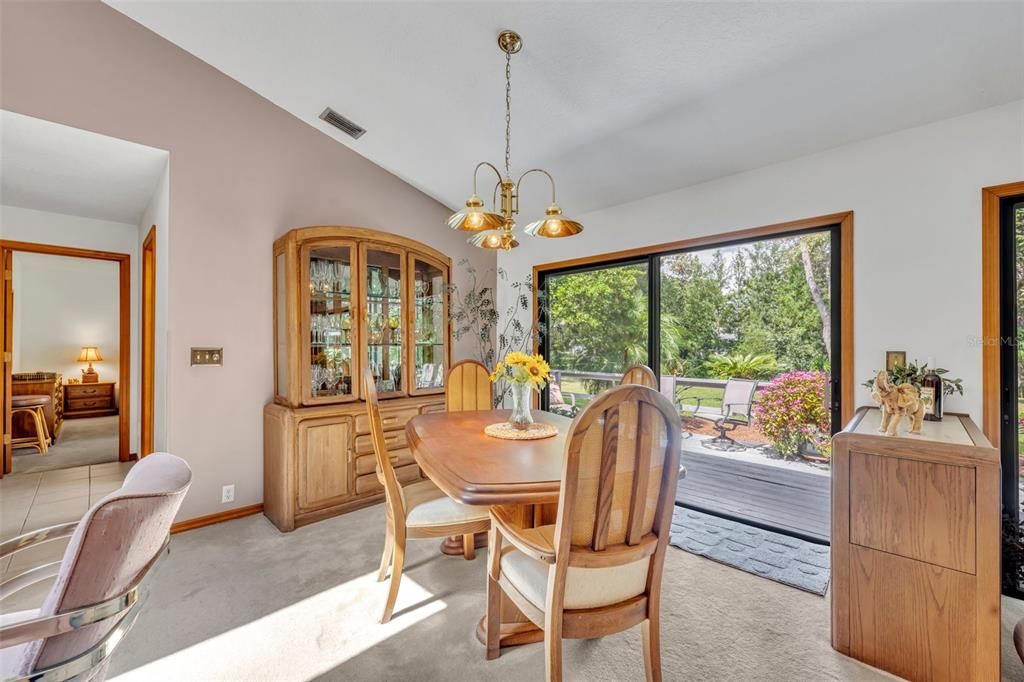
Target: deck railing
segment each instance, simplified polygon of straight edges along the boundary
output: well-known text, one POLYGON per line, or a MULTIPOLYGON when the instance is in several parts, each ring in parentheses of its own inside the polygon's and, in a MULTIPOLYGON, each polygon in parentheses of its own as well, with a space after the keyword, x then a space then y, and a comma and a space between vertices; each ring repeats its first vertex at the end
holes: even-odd
MULTIPOLYGON (((567 378, 576 379, 580 381, 596 381, 607 382, 611 385, 616 385, 622 378, 622 373, 594 372, 577 371, 553 369, 551 373, 553 382, 561 386, 563 395, 571 394, 578 399, 589 400, 594 394, 575 391, 566 391, 562 381, 567 378)), ((727 380, 721 379, 689 377, 680 377, 663 377, 663 379, 674 378, 673 393, 682 387, 716 388, 724 390, 727 380)), ((667 388, 663 382, 662 390, 667 388)))

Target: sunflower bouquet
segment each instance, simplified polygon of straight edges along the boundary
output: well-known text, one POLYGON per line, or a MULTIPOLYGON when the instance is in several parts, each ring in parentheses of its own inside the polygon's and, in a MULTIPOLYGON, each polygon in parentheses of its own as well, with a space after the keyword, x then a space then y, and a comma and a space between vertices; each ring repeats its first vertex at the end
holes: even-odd
POLYGON ((498 363, 490 376, 492 383, 504 379, 516 383, 529 384, 531 389, 540 390, 550 381, 550 367, 541 355, 532 355, 520 352, 512 352, 506 355, 504 361, 498 363))
POLYGON ((492 382, 507 380, 510 384, 514 406, 509 421, 513 428, 523 430, 528 429, 533 422, 530 410, 530 392, 542 389, 550 380, 550 367, 541 355, 532 355, 520 352, 512 352, 506 355, 505 359, 497 364, 490 376, 492 382))

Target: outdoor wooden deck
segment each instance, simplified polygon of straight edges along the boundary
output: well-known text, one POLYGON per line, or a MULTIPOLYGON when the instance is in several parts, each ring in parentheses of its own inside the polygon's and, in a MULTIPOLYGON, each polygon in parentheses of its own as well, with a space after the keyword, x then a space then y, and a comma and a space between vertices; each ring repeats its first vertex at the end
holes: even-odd
POLYGON ((677 492, 677 504, 700 511, 729 518, 767 529, 792 535, 813 542, 828 543, 830 535, 830 477, 764 464, 758 464, 705 453, 688 452, 684 441, 681 461, 687 472, 685 479, 680 482, 677 492))

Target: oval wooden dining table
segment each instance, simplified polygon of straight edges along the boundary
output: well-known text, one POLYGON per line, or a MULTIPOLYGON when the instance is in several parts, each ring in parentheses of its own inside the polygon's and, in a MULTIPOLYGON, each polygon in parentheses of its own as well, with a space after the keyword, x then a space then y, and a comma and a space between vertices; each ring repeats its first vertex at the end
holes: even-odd
MULTIPOLYGON (((505 440, 485 435, 484 429, 487 425, 507 421, 510 410, 487 410, 433 413, 416 416, 407 423, 406 430, 408 444, 421 470, 448 496, 465 504, 488 506, 498 505, 509 506, 520 524, 527 527, 554 523, 562 473, 565 445, 571 419, 546 412, 534 412, 534 421, 555 425, 560 432, 555 436, 534 440, 505 440)), ((512 602, 501 595, 501 646, 513 646, 543 640, 543 632, 525 617, 512 602)), ((486 643, 486 618, 482 617, 477 628, 477 638, 486 643)))

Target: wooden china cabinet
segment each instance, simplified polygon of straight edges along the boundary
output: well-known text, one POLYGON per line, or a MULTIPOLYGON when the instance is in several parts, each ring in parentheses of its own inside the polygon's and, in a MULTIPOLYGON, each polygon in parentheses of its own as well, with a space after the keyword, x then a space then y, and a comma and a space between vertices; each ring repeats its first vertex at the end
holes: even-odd
POLYGON ((275 398, 264 410, 264 513, 282 532, 383 500, 383 489, 377 478, 368 419, 358 379, 366 366, 375 376, 387 441, 398 479, 407 484, 423 477, 405 442, 405 423, 417 414, 444 410, 444 383, 450 359, 447 295, 451 264, 449 257, 415 240, 369 229, 327 226, 293 229, 275 241, 273 254, 275 398))

